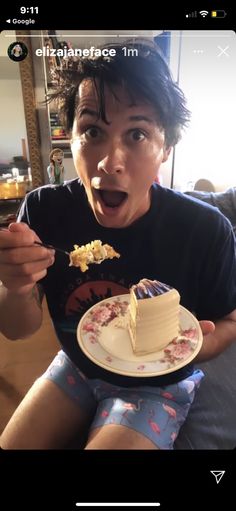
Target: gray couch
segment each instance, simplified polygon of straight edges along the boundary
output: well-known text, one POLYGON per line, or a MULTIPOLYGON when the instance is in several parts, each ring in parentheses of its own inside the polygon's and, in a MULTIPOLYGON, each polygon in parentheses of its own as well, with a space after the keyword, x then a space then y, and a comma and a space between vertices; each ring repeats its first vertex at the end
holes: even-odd
MULTIPOLYGON (((175 449, 232 449, 236 447, 236 341, 228 349, 216 358, 210 361, 198 365, 203 371, 205 375, 185 423, 181 429, 178 437, 175 443, 175 449)), ((223 214, 228 217, 231 222, 236 234, 236 188, 232 188, 222 193, 194 192, 187 192, 187 194, 219 208, 223 214)))
POLYGON ((178 437, 175 443, 175 449, 232 449, 236 447, 236 342, 224 352, 216 358, 210 361, 198 365, 205 374, 205 378, 203 379, 186 421, 181 429, 178 437))
POLYGON ((232 225, 235 235, 236 233, 236 187, 232 187, 223 192, 207 192, 192 190, 184 193, 204 202, 206 202, 219 209, 230 221, 232 225))

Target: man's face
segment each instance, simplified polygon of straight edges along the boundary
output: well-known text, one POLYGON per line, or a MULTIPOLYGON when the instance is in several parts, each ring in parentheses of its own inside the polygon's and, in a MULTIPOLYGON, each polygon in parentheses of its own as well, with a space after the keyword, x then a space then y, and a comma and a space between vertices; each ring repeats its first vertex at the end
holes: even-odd
POLYGON ((156 112, 150 104, 143 102, 132 104, 129 96, 120 88, 115 91, 120 101, 117 101, 109 90, 105 89, 105 98, 107 124, 98 117, 98 102, 92 81, 87 80, 82 82, 79 88, 79 104, 73 124, 71 145, 74 162, 77 172, 84 185, 90 205, 98 222, 105 227, 119 228, 126 227, 132 223, 147 212, 150 206, 150 189, 161 163, 167 159, 168 153, 164 141, 164 132, 158 127, 156 112))

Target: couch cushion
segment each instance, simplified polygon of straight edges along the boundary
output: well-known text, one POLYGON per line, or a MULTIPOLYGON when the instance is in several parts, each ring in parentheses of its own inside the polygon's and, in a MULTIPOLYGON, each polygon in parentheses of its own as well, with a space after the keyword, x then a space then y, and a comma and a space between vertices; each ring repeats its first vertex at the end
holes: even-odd
POLYGON ((236 341, 228 349, 215 359, 198 365, 203 371, 205 376, 196 395, 195 399, 185 423, 182 427, 175 443, 175 449, 233 449, 236 445, 236 341))

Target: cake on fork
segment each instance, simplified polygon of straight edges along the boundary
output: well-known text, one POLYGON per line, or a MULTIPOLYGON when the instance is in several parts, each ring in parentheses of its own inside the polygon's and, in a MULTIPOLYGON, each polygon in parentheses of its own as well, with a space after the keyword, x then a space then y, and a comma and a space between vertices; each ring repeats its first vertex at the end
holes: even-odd
POLYGON ((113 249, 113 247, 108 244, 102 244, 101 240, 95 240, 87 244, 82 246, 74 245, 74 250, 70 252, 70 266, 80 267, 81 271, 84 272, 88 269, 88 265, 92 263, 99 264, 106 259, 119 258, 120 254, 113 249))

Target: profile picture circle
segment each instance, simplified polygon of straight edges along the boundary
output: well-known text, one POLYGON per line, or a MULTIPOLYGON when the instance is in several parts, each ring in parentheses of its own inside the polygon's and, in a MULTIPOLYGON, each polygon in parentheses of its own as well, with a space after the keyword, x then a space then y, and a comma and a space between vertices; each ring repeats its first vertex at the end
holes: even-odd
POLYGON ((9 58, 14 61, 18 61, 17 62, 24 60, 27 56, 28 54, 28 50, 26 46, 23 42, 16 41, 12 43, 11 43, 7 50, 9 58))

